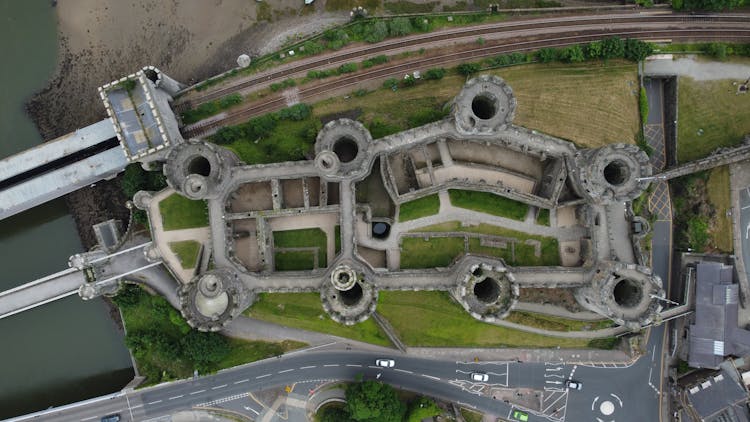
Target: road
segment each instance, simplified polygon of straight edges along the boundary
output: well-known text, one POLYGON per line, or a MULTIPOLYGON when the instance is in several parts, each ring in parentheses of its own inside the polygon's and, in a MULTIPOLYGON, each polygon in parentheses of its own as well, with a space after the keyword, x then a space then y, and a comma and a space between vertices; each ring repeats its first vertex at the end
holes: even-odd
POLYGON ((530 412, 530 421, 570 421, 599 420, 635 421, 654 420, 658 411, 657 376, 660 329, 652 330, 647 355, 630 367, 608 365, 500 362, 462 362, 412 358, 401 355, 388 356, 396 361, 395 368, 384 369, 373 366, 375 359, 387 356, 357 351, 309 351, 271 359, 231 369, 214 375, 162 385, 59 411, 49 411, 39 418, 21 417, 12 420, 77 421, 95 420, 106 414, 120 413, 125 421, 145 421, 196 406, 224 406, 236 401, 234 408, 247 406, 249 416, 260 411, 248 398, 248 393, 298 383, 318 383, 327 380, 354 380, 357 374, 364 374, 365 378, 374 378, 380 373, 380 380, 398 387, 462 404, 490 414, 506 418, 516 407, 483 394, 493 387, 531 388, 544 391, 542 413, 530 412), (474 383, 469 380, 469 373, 482 370, 490 375, 489 383, 474 383), (583 382, 583 391, 568 392, 563 385, 564 380, 572 378, 583 382), (608 404, 612 405, 612 414, 604 415, 601 410, 609 411, 608 404))
POLYGON ((744 189, 740 190, 740 224, 742 251, 742 257, 747 272, 750 267, 750 187, 744 189))

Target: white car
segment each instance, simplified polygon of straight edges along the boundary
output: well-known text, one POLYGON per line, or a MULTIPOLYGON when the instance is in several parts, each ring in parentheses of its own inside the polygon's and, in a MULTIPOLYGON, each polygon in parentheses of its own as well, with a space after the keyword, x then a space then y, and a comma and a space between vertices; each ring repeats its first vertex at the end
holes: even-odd
POLYGON ((475 372, 471 373, 471 380, 477 382, 487 382, 489 378, 488 374, 480 372, 475 372))
POLYGON ((395 362, 393 359, 389 359, 381 358, 382 359, 377 359, 375 362, 376 366, 387 368, 391 368, 395 366, 395 362))
POLYGON ((579 390, 579 392, 582 388, 582 383, 579 381, 570 380, 566 380, 565 382, 565 386, 570 389, 575 390, 579 390))

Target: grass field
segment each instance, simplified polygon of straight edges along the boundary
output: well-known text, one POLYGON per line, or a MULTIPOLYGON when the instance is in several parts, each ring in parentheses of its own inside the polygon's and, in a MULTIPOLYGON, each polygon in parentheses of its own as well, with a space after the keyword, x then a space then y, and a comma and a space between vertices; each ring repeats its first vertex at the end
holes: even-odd
POLYGON ((225 146, 236 153, 241 160, 248 164, 259 164, 303 160, 307 154, 311 152, 314 144, 315 138, 320 127, 315 118, 311 117, 304 120, 298 121, 280 120, 268 136, 258 139, 240 139, 225 146))
POLYGON ((438 195, 434 194, 408 202, 402 203, 399 208, 399 221, 403 222, 419 218, 437 214, 439 212, 440 202, 438 195))
POLYGON ((426 242, 423 238, 406 237, 402 239, 401 256, 401 268, 406 269, 444 267, 450 265, 453 259, 464 254, 464 238, 452 237, 432 238, 426 242))
POLYGON ((475 191, 457 190, 449 190, 450 202, 455 206, 489 214, 522 221, 524 220, 528 211, 528 205, 500 196, 491 193, 475 191))
POLYGON ((163 222, 163 227, 165 231, 172 230, 184 229, 208 226, 208 213, 206 201, 195 201, 187 199, 180 195, 175 193, 166 198, 159 203, 159 207, 163 222))
POLYGON ((587 321, 582 321, 557 317, 543 314, 521 311, 513 311, 506 319, 507 321, 528 326, 554 331, 581 331, 585 330, 589 331, 611 327, 613 323, 609 320, 587 321))
MULTIPOLYGON (((541 236, 531 235, 502 227, 485 224, 463 227, 459 222, 453 221, 420 228, 414 231, 423 232, 456 232, 475 233, 515 238, 519 241, 515 245, 515 259, 511 258, 509 249, 482 247, 478 239, 469 239, 469 252, 503 258, 509 265, 520 266, 555 266, 560 264, 558 245, 557 239, 541 236), (537 240, 541 242, 541 253, 539 258, 535 256, 533 246, 521 243, 527 239, 537 240)), ((438 246, 430 246, 429 244, 442 238, 435 238, 427 242, 420 238, 416 238, 423 243, 415 242, 409 245, 409 249, 403 248, 401 261, 403 266, 405 252, 417 258, 409 258, 408 263, 413 265, 430 260, 429 251, 435 249, 440 253, 444 255, 439 262, 444 262, 446 255, 457 250, 457 238, 452 238, 456 244, 446 241, 443 250, 438 246)), ((405 237, 404 242, 410 239, 405 237)))
POLYGON ((374 321, 370 319, 352 326, 346 326, 333 321, 322 308, 319 293, 262 293, 258 301, 243 313, 247 316, 291 327, 321 332, 385 346, 391 346, 390 342, 374 321))
MULTIPOLYGON (((327 236, 322 230, 315 228, 304 229, 273 232, 274 242, 274 248, 313 247, 318 248, 318 266, 322 267, 327 265, 327 236)), ((275 254, 275 262, 276 270, 280 271, 293 270, 306 270, 313 269, 314 261, 314 253, 306 251, 289 251, 285 252, 277 251, 275 254)))
POLYGON ((750 98, 746 95, 736 95, 736 86, 732 86, 732 80, 696 81, 687 77, 680 77, 679 82, 678 107, 679 112, 677 155, 679 162, 685 162, 704 157, 717 148, 730 146, 739 144, 745 134, 750 133, 750 98))
POLYGON ((727 212, 731 206, 729 171, 727 166, 723 166, 718 168, 711 170, 707 183, 707 190, 709 202, 713 205, 716 211, 715 225, 710 230, 711 243, 722 252, 728 253, 732 253, 733 249, 733 234, 731 217, 727 217, 727 212))
POLYGON ((410 346, 439 347, 443 346, 462 347, 538 347, 543 348, 560 346, 566 348, 583 348, 588 346, 587 340, 548 337, 492 325, 475 320, 461 307, 452 301, 446 292, 402 292, 380 291, 379 296, 378 312, 389 321, 404 343, 410 346))
MULTIPOLYGON (((134 299, 130 305, 120 307, 123 315, 124 323, 129 335, 141 332, 153 333, 165 343, 178 345, 180 341, 191 329, 175 309, 159 296, 151 296, 141 289, 134 286, 128 286, 134 299)), ((305 346, 306 344, 293 341, 286 341, 279 343, 233 339, 228 339, 230 353, 215 365, 215 370, 227 368, 241 364, 255 361, 270 357, 305 346)), ((147 376, 147 381, 143 386, 153 385, 166 380, 189 377, 193 375, 194 364, 188 361, 165 356, 156 350, 136 357, 136 361, 141 374, 147 376)))
POLYGON ((182 267, 186 269, 195 268, 199 250, 201 245, 198 241, 188 240, 187 241, 171 242, 170 241, 169 246, 178 258, 182 267))
POLYGON ((549 226, 550 226, 550 210, 548 209, 543 208, 538 211, 536 219, 536 223, 540 225, 549 226))

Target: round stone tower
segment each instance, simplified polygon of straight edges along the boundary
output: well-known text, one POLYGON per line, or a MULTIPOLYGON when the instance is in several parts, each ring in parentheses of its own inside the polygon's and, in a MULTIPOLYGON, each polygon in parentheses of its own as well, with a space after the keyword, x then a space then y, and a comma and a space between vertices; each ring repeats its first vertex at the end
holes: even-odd
POLYGON ((331 317, 335 321, 348 325, 352 325, 366 320, 375 310, 377 302, 377 291, 374 285, 366 280, 364 268, 359 268, 354 262, 342 262, 329 272, 329 280, 321 285, 321 299, 323 308, 331 317))
POLYGON ((213 198, 222 193, 220 187, 229 180, 229 175, 231 168, 240 162, 235 154, 227 149, 219 147, 213 144, 193 139, 172 148, 167 156, 164 171, 169 185, 184 196, 194 200, 213 198))
POLYGON ((625 201, 633 200, 642 194, 651 182, 642 179, 652 175, 652 167, 646 153, 635 145, 625 144, 611 144, 600 148, 578 151, 573 158, 575 171, 570 172, 575 182, 574 187, 580 195, 598 203, 625 201))
POLYGON ((513 120, 517 103, 512 91, 502 78, 492 75, 481 75, 467 81, 462 90, 454 99, 452 112, 454 117, 457 131, 463 134, 481 134, 492 133, 504 129, 513 120))
POLYGON ((506 267, 500 264, 493 265, 477 260, 473 260, 457 272, 459 276, 455 290, 454 295, 462 305, 474 318, 487 322, 495 321, 506 317, 517 302, 519 294, 519 288, 515 281, 513 276, 506 267))
POLYGON ((183 285, 178 291, 181 303, 181 313, 190 326, 202 331, 218 331, 229 321, 238 315, 252 303, 255 299, 254 295, 248 291, 234 273, 228 269, 217 269, 198 275, 187 284, 183 285))
POLYGON ((371 160, 370 148, 372 141, 372 137, 368 130, 360 123, 349 119, 339 119, 327 123, 318 134, 315 145, 315 164, 322 177, 331 180, 357 179, 367 176, 371 160))

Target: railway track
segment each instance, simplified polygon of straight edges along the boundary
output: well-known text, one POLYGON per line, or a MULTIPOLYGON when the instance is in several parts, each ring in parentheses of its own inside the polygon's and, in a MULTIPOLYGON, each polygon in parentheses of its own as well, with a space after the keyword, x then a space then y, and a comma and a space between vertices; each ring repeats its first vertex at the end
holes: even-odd
POLYGON ((442 42, 456 41, 531 30, 546 30, 565 27, 574 30, 578 27, 596 25, 637 24, 641 25, 652 24, 673 25, 696 24, 741 24, 750 25, 750 15, 737 14, 727 15, 700 15, 666 14, 648 15, 629 14, 623 15, 559 17, 510 22, 499 22, 468 27, 463 27, 384 41, 378 44, 362 46, 333 53, 289 63, 268 71, 262 72, 228 85, 216 88, 204 94, 199 94, 192 90, 174 105, 175 111, 180 112, 258 84, 283 79, 315 69, 335 67, 346 62, 405 49, 416 49, 442 42))
MULTIPOLYGON (((341 77, 299 90, 300 101, 330 93, 351 90, 361 82, 374 79, 381 79, 401 75, 412 70, 441 66, 470 59, 474 60, 512 52, 520 52, 549 47, 553 48, 589 42, 612 36, 627 38, 636 38, 644 40, 669 38, 675 40, 725 40, 729 39, 750 42, 750 26, 746 29, 666 29, 611 31, 605 30, 589 33, 570 33, 550 38, 529 40, 525 39, 494 46, 472 48, 468 50, 415 60, 371 70, 354 75, 341 77)), ((280 95, 261 102, 251 103, 247 107, 231 112, 220 118, 186 127, 183 131, 184 138, 198 137, 213 131, 219 127, 241 123, 253 117, 284 108, 286 105, 284 97, 280 95)))

